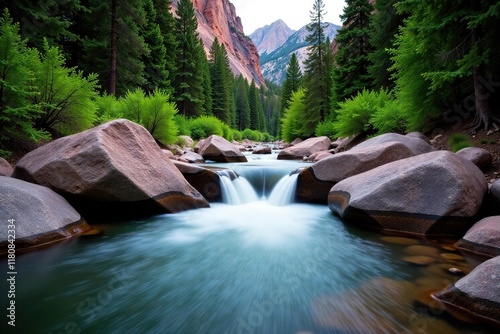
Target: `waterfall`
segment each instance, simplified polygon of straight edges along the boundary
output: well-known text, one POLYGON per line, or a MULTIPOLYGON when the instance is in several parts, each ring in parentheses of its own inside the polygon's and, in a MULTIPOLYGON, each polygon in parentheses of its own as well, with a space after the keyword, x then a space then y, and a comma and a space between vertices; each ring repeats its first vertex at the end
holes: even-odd
POLYGON ((272 191, 269 197, 268 202, 272 205, 281 206, 290 204, 294 202, 296 186, 297 183, 298 173, 294 173, 296 174, 287 175, 282 178, 276 185, 272 191))
POLYGON ((258 197, 255 191, 249 182, 245 178, 241 177, 231 170, 226 170, 222 171, 217 171, 220 176, 220 181, 222 193, 222 198, 224 203, 235 205, 259 201, 258 197))

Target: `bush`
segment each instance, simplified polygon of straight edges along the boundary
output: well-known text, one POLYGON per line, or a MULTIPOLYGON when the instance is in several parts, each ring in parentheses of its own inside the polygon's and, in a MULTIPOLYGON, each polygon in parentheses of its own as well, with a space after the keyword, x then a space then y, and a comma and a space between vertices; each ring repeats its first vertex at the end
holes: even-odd
POLYGON ((274 141, 274 137, 269 134, 270 133, 265 132, 261 134, 264 136, 262 141, 266 142, 270 142, 274 141))
POLYGON ((370 122, 377 131, 378 134, 381 134, 390 132, 405 133, 406 129, 407 122, 401 107, 397 100, 391 100, 386 102, 384 106, 379 108, 375 112, 370 119, 370 122))
POLYGON ((233 131, 227 124, 223 123, 222 127, 223 133, 223 137, 227 140, 231 142, 232 142, 234 137, 233 135, 233 131))
POLYGON ((322 136, 326 136, 332 139, 336 138, 336 131, 334 127, 334 122, 330 121, 325 121, 323 122, 318 124, 315 131, 315 136, 319 137, 322 136))
POLYGON ((102 124, 115 119, 123 118, 122 110, 121 112, 120 108, 119 103, 114 96, 110 95, 103 95, 95 98, 94 102, 97 108, 96 111, 96 117, 94 125, 102 124))
POLYGON ((214 135, 223 136, 224 133, 223 130, 224 123, 217 118, 213 116, 200 116, 200 117, 189 120, 189 126, 191 133, 191 137, 196 140, 209 137, 209 136, 214 135))
POLYGON ((304 98, 304 89, 300 89, 293 93, 290 99, 290 103, 288 108, 284 112, 284 116, 281 120, 282 126, 282 135, 283 139, 287 142, 291 142, 296 138, 302 136, 301 120, 303 116, 304 106, 303 98, 304 98))
POLYGON ((448 144, 450 147, 452 152, 456 152, 463 148, 473 146, 468 136, 464 134, 456 133, 449 137, 448 144))
POLYGON ((247 128, 242 131, 242 138, 245 139, 246 139, 259 142, 264 140, 264 135, 258 131, 256 130, 252 130, 247 128))
POLYGON ((358 134, 363 132, 368 133, 373 132, 375 129, 371 121, 374 114, 380 109, 384 107, 386 103, 393 100, 392 96, 387 90, 375 91, 364 90, 355 96, 339 104, 339 108, 337 111, 336 120, 334 127, 337 137, 345 137, 358 134))
POLYGON ((179 135, 191 136, 191 131, 189 125, 189 120, 186 119, 183 115, 177 114, 174 116, 174 120, 177 125, 179 133, 179 135))
POLYGON ((128 92, 125 97, 119 100, 119 112, 123 114, 125 118, 142 125, 147 129, 156 140, 166 144, 172 144, 177 138, 178 128, 174 118, 177 111, 175 103, 169 102, 170 98, 170 94, 156 89, 153 93, 146 97, 144 93, 140 88, 132 92, 128 92))
POLYGON ((233 140, 240 142, 242 139, 242 133, 240 131, 233 129, 233 140))

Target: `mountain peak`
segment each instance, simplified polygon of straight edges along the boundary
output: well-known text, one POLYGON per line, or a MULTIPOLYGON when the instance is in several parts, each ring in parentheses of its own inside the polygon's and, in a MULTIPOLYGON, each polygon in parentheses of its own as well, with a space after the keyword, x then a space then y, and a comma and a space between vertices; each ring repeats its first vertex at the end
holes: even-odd
POLYGON ((249 36, 254 43, 257 47, 259 54, 269 53, 273 51, 283 44, 295 31, 289 27, 283 20, 280 19, 272 23, 256 30, 249 36))

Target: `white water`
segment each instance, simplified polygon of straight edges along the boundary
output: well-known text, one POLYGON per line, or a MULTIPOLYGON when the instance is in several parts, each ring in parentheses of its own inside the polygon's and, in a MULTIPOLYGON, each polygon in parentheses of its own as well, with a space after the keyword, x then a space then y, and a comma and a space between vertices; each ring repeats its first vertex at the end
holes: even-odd
MULTIPOLYGON (((223 171, 219 173, 220 175, 220 179, 223 202, 227 204, 238 205, 250 203, 259 201, 259 198, 255 190, 249 182, 243 177, 231 171, 223 171)), ((292 204, 294 201, 296 185, 298 174, 294 174, 290 175, 286 175, 276 184, 271 193, 268 200, 268 204, 275 206, 282 206, 292 204)))

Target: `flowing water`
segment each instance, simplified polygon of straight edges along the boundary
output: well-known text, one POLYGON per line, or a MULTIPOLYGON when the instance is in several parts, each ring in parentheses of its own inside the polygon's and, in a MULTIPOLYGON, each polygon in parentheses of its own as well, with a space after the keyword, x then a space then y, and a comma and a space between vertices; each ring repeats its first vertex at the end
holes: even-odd
MULTIPOLYGON (((431 309, 415 302, 422 293, 445 286, 458 278, 443 269, 452 266, 467 270, 468 265, 457 255, 451 264, 439 256, 443 253, 458 253, 441 245, 408 238, 392 238, 376 233, 364 231, 345 224, 332 214, 326 205, 297 204, 292 201, 296 176, 289 173, 304 164, 277 161, 269 159, 240 164, 221 165, 235 170, 221 172, 224 202, 212 204, 211 208, 155 216, 147 219, 100 225, 103 232, 100 236, 75 239, 17 257, 16 324, 16 333, 246 333, 488 333, 487 329, 456 321, 439 309, 431 309), (416 252, 436 257, 436 263, 428 267, 413 266, 402 260, 416 252)), ((4 319, 0 328, 9 330, 4 319)), ((2 258, 0 265, 6 269, 6 261, 2 258)), ((1 307, 7 307, 3 298, 1 307)))

